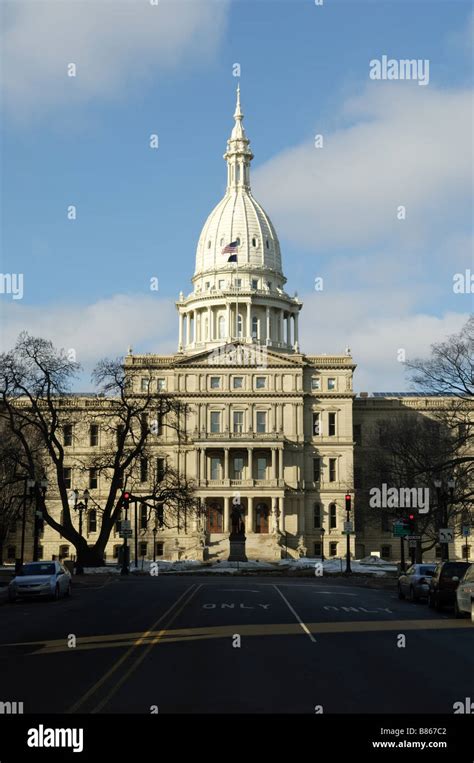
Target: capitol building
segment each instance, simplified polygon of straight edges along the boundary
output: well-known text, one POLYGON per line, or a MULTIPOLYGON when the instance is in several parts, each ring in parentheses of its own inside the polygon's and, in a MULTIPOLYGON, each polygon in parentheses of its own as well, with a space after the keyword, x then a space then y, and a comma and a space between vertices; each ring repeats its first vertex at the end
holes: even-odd
MULTIPOLYGON (((356 395, 353 390, 354 363, 349 348, 341 354, 306 354, 299 342, 299 322, 304 319, 303 303, 287 286, 281 249, 275 227, 264 209, 252 194, 250 169, 253 156, 245 130, 238 89, 233 127, 225 151, 227 182, 224 196, 209 214, 198 239, 191 293, 180 293, 177 302, 177 351, 172 355, 134 354, 131 347, 124 363, 138 391, 165 392, 180 399, 187 410, 185 429, 178 438, 175 430, 164 427, 157 433, 152 455, 161 463, 169 463, 194 484, 203 512, 172 528, 163 527, 153 533, 152 521, 140 527, 139 558, 228 560, 232 505, 238 502, 243 509, 247 558, 271 561, 287 557, 310 556, 340 557, 345 554, 348 527, 352 555, 357 558, 376 552, 389 559, 399 559, 399 540, 393 538, 389 528, 364 528, 358 520, 357 488, 364 466, 364 430, 379 419, 408 408, 428 413, 438 401, 417 397, 356 395), (351 526, 346 524, 346 495, 352 499, 351 526)), ((75 549, 47 525, 41 540, 43 558, 72 556, 75 549)), ((90 445, 100 448, 100 431, 93 444, 84 428, 71 449, 71 466, 90 445)), ((122 541, 114 529, 106 549, 106 560, 117 558, 122 541)), ((98 503, 108 490, 101 478, 90 486, 98 503)), ((98 527, 86 519, 84 533, 94 544, 98 527)))

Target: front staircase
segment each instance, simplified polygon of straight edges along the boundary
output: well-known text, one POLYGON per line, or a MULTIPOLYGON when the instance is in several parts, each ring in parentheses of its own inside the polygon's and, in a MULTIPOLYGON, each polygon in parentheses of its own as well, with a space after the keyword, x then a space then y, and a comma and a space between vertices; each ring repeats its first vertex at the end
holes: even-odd
MULTIPOLYGON (((247 536, 245 549, 246 555, 249 561, 257 560, 271 562, 280 560, 282 557, 282 548, 278 543, 276 534, 266 533, 252 533, 247 536)), ((208 560, 212 562, 221 561, 227 561, 230 553, 229 536, 224 533, 210 533, 208 543, 208 560)))

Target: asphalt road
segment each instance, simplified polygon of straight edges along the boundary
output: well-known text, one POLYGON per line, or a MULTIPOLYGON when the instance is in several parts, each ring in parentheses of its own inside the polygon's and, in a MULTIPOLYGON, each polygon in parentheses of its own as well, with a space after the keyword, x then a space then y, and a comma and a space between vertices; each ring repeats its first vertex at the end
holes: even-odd
POLYGON ((99 581, 75 588, 72 598, 54 602, 22 602, 0 607, 0 651, 1 701, 23 701, 25 713, 93 712, 170 713, 316 713, 320 707, 324 713, 453 713, 453 704, 471 696, 474 671, 474 625, 468 620, 455 620, 449 611, 441 614, 430 611, 426 605, 399 601, 395 592, 348 585, 331 579, 251 577, 160 577, 117 578, 105 584, 99 581))

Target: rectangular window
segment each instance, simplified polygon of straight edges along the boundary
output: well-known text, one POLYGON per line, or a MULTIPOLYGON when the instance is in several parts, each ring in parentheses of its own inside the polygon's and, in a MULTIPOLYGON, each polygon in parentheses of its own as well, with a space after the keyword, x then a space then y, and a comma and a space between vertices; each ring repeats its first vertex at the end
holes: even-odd
POLYGON ((225 286, 225 281, 221 279, 221 280, 218 281, 218 287, 220 291, 224 290, 225 286))
POLYGON ((334 412, 329 412, 328 415, 328 435, 331 436, 335 436, 336 434, 336 413, 334 412))
POLYGON ((148 417, 147 413, 142 413, 140 418, 141 432, 142 437, 146 436, 148 432, 148 417))
POLYGON ((72 469, 69 467, 65 467, 63 470, 63 476, 64 482, 66 489, 71 489, 72 483, 72 469))
POLYGON ((96 510, 93 509, 88 512, 88 529, 89 533, 95 533, 97 530, 97 514, 96 510))
POLYGON ((236 389, 242 389, 243 387, 243 377, 234 377, 233 380, 233 388, 236 389))
POLYGON ((242 411, 233 411, 233 433, 243 433, 244 412, 242 411))
POLYGON ((329 461, 329 482, 335 482, 336 480, 336 465, 337 459, 335 458, 330 458, 329 461))
POLYGON ((313 529, 317 529, 321 528, 321 507, 319 503, 315 503, 314 505, 313 512, 313 529))
POLYGON ((262 376, 258 376, 257 378, 256 376, 256 389, 264 389, 266 386, 266 377, 262 376))
POLYGON ((140 460, 140 482, 144 483, 148 481, 148 458, 144 457, 143 456, 140 460))
POLYGON ((336 379, 334 378, 328 378, 328 390, 335 390, 336 388, 336 379))
POLYGON ((321 386, 320 385, 320 377, 316 376, 313 376, 311 379, 311 389, 314 390, 320 390, 321 386))
POLYGON ((258 457, 257 460, 257 479, 262 480, 266 479, 267 463, 267 459, 264 457, 258 457))
POLYGON ((159 527, 163 527, 164 523, 164 507, 163 503, 158 503, 155 510, 156 522, 159 527))
POLYGON ((321 476, 321 459, 319 458, 313 458, 313 481, 316 482, 320 482, 321 476))
POLYGON ((160 457, 156 459, 156 471, 157 481, 159 482, 163 480, 165 475, 165 458, 161 457, 160 457))
POLYGON ((164 543, 162 542, 157 542, 156 545, 156 556, 158 557, 162 557, 164 552, 164 543))
POLYGON ((221 461, 219 457, 211 457, 210 461, 211 471, 211 480, 216 480, 221 478, 221 461))
POLYGON ((141 384, 140 388, 141 392, 146 393, 149 391, 150 383, 150 379, 148 378, 141 378, 141 384))
POLYGON ((242 279, 238 278, 234 280, 234 285, 236 289, 241 289, 242 285, 242 279))
POLYGON ((256 411, 256 429, 257 433, 262 433, 266 432, 266 421, 267 415, 266 411, 256 411))
POLYGON ((147 542, 143 541, 139 543, 139 556, 143 558, 144 557, 146 557, 147 553, 147 542))
POLYGON ((320 424, 321 420, 321 416, 320 412, 313 412, 312 417, 313 424, 312 425, 313 436, 319 436, 321 433, 320 424))
POLYGON ((211 433, 218 433, 221 431, 220 427, 220 423, 221 415, 220 411, 211 411, 210 414, 211 433))
POLYGON ((210 385, 211 389, 219 389, 220 387, 220 377, 214 376, 212 377, 210 377, 210 385))
POLYGON ((205 290, 209 290, 210 288, 210 282, 205 282, 205 290))
POLYGON ((160 392, 164 391, 166 388, 166 379, 164 378, 158 378, 157 381, 157 391, 160 392))
POLYGON ((97 468, 90 468, 89 471, 89 488, 92 489, 97 489, 98 485, 98 472, 97 468))
POLYGON ((319 542, 315 542, 314 545, 314 556, 318 557, 321 556, 321 543, 319 542))
POLYGON ((243 475, 244 460, 243 457, 237 456, 233 460, 233 471, 235 479, 242 479, 243 475))
POLYGON ((141 504, 140 507, 140 521, 139 525, 141 530, 146 530, 148 523, 148 508, 146 504, 141 504))
POLYGON ((251 287, 253 290, 257 290, 258 288, 258 279, 252 279, 251 283, 251 287))
POLYGON ((331 542, 330 545, 330 556, 333 557, 337 556, 337 542, 331 542))
POLYGON ((99 442, 99 426, 96 424, 91 424, 90 429, 90 446, 98 446, 99 442))
POLYGON ((389 545, 385 545, 381 547, 381 555, 382 559, 386 559, 387 560, 391 558, 391 546, 389 545))
POLYGON ((332 503, 329 508, 329 514, 330 524, 329 522, 330 529, 336 529, 337 527, 337 509, 336 504, 332 503))
POLYGON ((362 443, 362 429, 360 424, 355 424, 353 427, 353 435, 354 441, 356 445, 361 445, 362 443))
POLYGON ((67 446, 72 446, 72 426, 73 425, 69 424, 63 427, 63 435, 64 445, 67 446))

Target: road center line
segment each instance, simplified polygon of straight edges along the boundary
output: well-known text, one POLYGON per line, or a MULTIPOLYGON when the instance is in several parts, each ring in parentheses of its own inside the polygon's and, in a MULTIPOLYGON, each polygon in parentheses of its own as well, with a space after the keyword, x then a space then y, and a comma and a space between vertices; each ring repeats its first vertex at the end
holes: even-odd
POLYGON ((309 637, 313 643, 316 643, 316 640, 305 624, 301 619, 295 610, 290 603, 276 585, 273 586, 280 595, 300 625, 303 630, 309 637))

